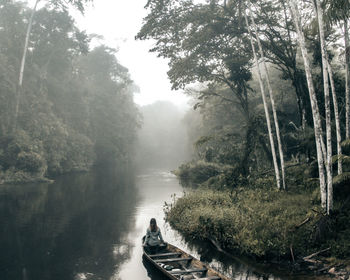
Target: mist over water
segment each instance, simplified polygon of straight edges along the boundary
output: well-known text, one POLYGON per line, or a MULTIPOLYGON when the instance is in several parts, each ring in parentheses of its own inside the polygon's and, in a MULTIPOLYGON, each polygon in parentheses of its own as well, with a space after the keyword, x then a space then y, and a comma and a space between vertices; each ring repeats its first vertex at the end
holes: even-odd
POLYGON ((184 121, 185 109, 178 108, 170 102, 164 101, 159 101, 150 105, 144 106, 140 108, 140 111, 143 116, 143 123, 138 135, 138 140, 136 150, 136 163, 139 170, 146 168, 158 168, 172 170, 176 168, 182 163, 190 158, 190 146, 184 121))

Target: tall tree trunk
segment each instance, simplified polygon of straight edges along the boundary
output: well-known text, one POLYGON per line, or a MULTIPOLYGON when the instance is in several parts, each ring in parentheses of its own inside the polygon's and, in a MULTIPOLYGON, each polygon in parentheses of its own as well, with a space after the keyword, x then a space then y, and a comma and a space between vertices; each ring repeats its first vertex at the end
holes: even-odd
POLYGON ((274 93, 273 93, 270 81, 269 73, 265 60, 265 58, 260 40, 256 24, 255 23, 255 22, 250 10, 250 16, 253 27, 255 32, 256 38, 258 44, 261 60, 262 58, 262 63, 265 71, 268 88, 271 103, 275 127, 279 153, 280 158, 280 162, 282 177, 282 183, 283 189, 286 189, 285 178, 285 168, 284 157, 281 140, 276 108, 274 93))
POLYGON ((23 90, 22 86, 23 82, 24 66, 25 68, 26 57, 30 35, 34 17, 38 3, 40 2, 40 0, 36 0, 36 1, 32 10, 27 29, 26 34, 24 48, 20 66, 19 77, 18 83, 16 91, 16 96, 15 109, 13 123, 13 131, 15 131, 17 127, 17 123, 19 108, 21 95, 23 90))
POLYGON ((319 34, 321 47, 322 61, 323 83, 324 91, 325 107, 326 129, 326 141, 327 145, 326 149, 327 153, 326 163, 327 181, 327 214, 330 214, 333 208, 333 189, 332 182, 333 178, 332 173, 332 146, 331 123, 331 119, 330 98, 329 91, 328 70, 329 66, 324 31, 324 24, 322 10, 320 0, 315 0, 316 5, 315 8, 317 15, 319 30, 319 34))
POLYGON ((256 53, 252 35, 248 20, 248 19, 245 12, 244 14, 246 23, 250 38, 252 49, 254 55, 254 59, 257 66, 258 74, 258 78, 262 96, 265 114, 267 123, 269 138, 270 140, 271 150, 275 172, 276 182, 278 189, 281 189, 280 180, 279 168, 278 166, 276 154, 274 141, 272 133, 270 118, 268 107, 267 105, 265 92, 261 73, 258 58, 256 53))
POLYGON ((318 164, 319 174, 320 187, 321 199, 321 205, 323 209, 327 209, 327 192, 325 180, 324 165, 324 144, 322 138, 322 129, 320 116, 318 108, 317 100, 313 83, 311 71, 310 63, 306 46, 305 37, 302 30, 300 15, 295 0, 288 0, 295 27, 297 32, 298 40, 301 50, 304 63, 305 70, 309 92, 310 101, 311 105, 314 125, 314 130, 316 146, 318 164))
POLYGON ((342 172, 342 160, 341 135, 340 122, 338 105, 337 96, 335 88, 332 70, 330 63, 328 61, 328 68, 329 78, 331 86, 333 102, 334 112, 335 122, 336 124, 337 148, 338 162, 337 160, 338 171, 338 175, 343 173, 342 172))
POLYGON ((348 19, 344 19, 344 30, 345 50, 345 79, 346 99, 346 126, 345 124, 346 130, 346 139, 350 139, 350 45, 349 38, 348 23, 348 19))

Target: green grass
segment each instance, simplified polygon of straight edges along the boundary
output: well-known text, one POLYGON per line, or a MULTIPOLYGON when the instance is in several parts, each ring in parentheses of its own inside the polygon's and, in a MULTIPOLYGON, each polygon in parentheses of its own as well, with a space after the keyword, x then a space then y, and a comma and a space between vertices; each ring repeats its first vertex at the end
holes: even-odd
POLYGON ((233 250, 237 249, 244 253, 260 257, 290 257, 290 245, 292 245, 294 254, 302 256, 313 252, 316 245, 313 237, 314 229, 317 219, 317 213, 310 209, 317 208, 312 202, 310 192, 304 193, 290 193, 269 189, 238 188, 232 191, 220 191, 208 189, 202 189, 191 192, 178 199, 176 203, 166 211, 168 220, 172 226, 187 235, 200 239, 215 238, 228 250, 233 250), (309 222, 298 228, 295 227, 302 223, 306 218, 310 218, 309 222))
POLYGON ((176 174, 182 182, 187 180, 186 185, 192 185, 196 188, 165 208, 168 221, 176 229, 188 236, 200 239, 214 238, 228 251, 238 250, 242 253, 264 258, 282 258, 291 259, 291 246, 295 257, 303 257, 325 248, 332 247, 325 255, 341 259, 350 258, 350 209, 349 166, 344 164, 344 173, 334 177, 334 211, 331 216, 324 215, 320 205, 320 194, 316 163, 289 166, 286 178, 288 191, 278 191, 275 183, 275 179, 272 173, 256 174, 242 180, 234 172, 233 167, 199 161, 185 164, 178 169, 176 174))

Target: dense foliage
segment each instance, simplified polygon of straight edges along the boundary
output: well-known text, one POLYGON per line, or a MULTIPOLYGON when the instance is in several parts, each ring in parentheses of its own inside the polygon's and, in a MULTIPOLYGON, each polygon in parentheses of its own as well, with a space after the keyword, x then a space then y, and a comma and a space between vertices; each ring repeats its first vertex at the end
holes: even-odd
POLYGON ((90 37, 78 29, 67 11, 48 6, 36 12, 29 42, 26 64, 24 69, 23 90, 20 101, 16 129, 13 129, 16 90, 21 57, 23 50, 28 19, 31 10, 22 3, 10 1, 0 1, 0 169, 0 183, 31 181, 66 172, 88 170, 93 164, 129 160, 139 120, 138 113, 133 101, 132 95, 136 88, 129 76, 128 70, 117 62, 115 50, 102 45, 90 50, 90 37))
MULTIPOLYGON (((256 66, 251 65, 253 57, 249 43, 247 27, 244 22, 244 13, 249 1, 209 1, 199 3, 191 0, 179 0, 175 1, 149 1, 147 6, 149 13, 138 35, 139 39, 157 39, 157 45, 151 50, 170 60, 169 76, 174 88, 187 87, 187 91, 196 101, 194 108, 200 111, 202 119, 193 124, 192 118, 187 118, 188 127, 192 130, 194 126, 200 126, 199 130, 190 133, 197 151, 197 159, 223 164, 231 164, 236 168, 235 177, 257 175, 272 167, 272 160, 265 120, 257 77, 256 66), (194 82, 203 82, 202 87, 194 89, 190 88, 194 82)), ((260 39, 265 51, 273 89, 276 95, 277 111, 285 157, 290 163, 311 162, 316 159, 310 104, 304 69, 298 48, 297 39, 286 1, 253 1, 253 7, 255 20, 261 35, 260 39)), ((344 72, 342 68, 344 52, 337 42, 342 35, 336 26, 328 24, 327 35, 329 55, 332 60, 335 83, 341 115, 341 124, 345 124, 345 107, 344 72)), ((321 67, 320 46, 316 26, 309 18, 305 22, 309 50, 313 55, 313 71, 321 113, 324 117, 324 104, 321 67)), ((312 13, 312 6, 304 4, 303 9, 312 13)))
POLYGON ((349 191, 345 186, 349 185, 350 155, 347 149, 349 134, 347 129, 349 122, 349 92, 346 88, 350 53, 346 49, 348 14, 341 7, 348 5, 348 1, 322 1, 322 6, 316 8, 319 1, 275 0, 264 1, 218 0, 199 1, 191 0, 150 0, 146 6, 149 12, 137 37, 142 40, 153 39, 157 41, 152 51, 169 60, 170 69, 168 74, 174 88, 185 88, 187 93, 193 97, 195 112, 189 112, 185 119, 194 148, 194 161, 181 165, 176 173, 184 184, 199 186, 200 190, 180 200, 168 213, 169 221, 176 227, 186 233, 202 238, 212 235, 230 249, 238 247, 245 252, 260 256, 264 255, 287 256, 292 242, 297 254, 304 254, 311 250, 333 242, 332 252, 339 257, 350 256, 346 251, 337 252, 336 237, 326 234, 327 230, 321 226, 324 217, 320 214, 295 234, 289 231, 309 216, 314 205, 322 205, 320 212, 327 212, 337 224, 334 228, 338 233, 344 248, 348 248, 349 239, 344 237, 350 230, 343 218, 349 215, 349 191), (276 182, 279 189, 278 169, 284 170, 278 158, 284 158, 286 174, 286 193, 275 192, 276 182), (333 77, 334 85, 331 98, 325 95, 324 73, 333 77), (309 238, 317 232, 325 234, 327 242, 315 242, 309 238), (269 125, 268 116, 274 108, 277 112, 272 129, 266 129, 269 125), (297 2, 301 12, 301 23, 292 7, 297 2), (261 94, 264 89, 267 93, 267 106, 263 106, 261 94), (323 12, 325 25, 319 24, 317 11, 323 12), (277 160, 274 151, 280 136, 282 147, 277 154, 277 160), (253 49, 258 50, 259 42, 263 48, 256 60, 253 49), (326 71, 324 56, 324 51, 330 65, 326 71), (306 48, 301 44, 302 34, 306 39, 306 48), (326 40, 326 48, 321 48, 321 38, 326 40), (324 37, 320 31, 320 25, 325 28, 324 37), (318 110, 310 110, 313 103, 318 110), (336 167, 342 162, 342 170, 336 167), (310 70, 306 67, 309 58, 310 70), (334 190, 334 209, 333 204, 333 186, 334 190), (275 105, 271 103, 273 95, 275 105))

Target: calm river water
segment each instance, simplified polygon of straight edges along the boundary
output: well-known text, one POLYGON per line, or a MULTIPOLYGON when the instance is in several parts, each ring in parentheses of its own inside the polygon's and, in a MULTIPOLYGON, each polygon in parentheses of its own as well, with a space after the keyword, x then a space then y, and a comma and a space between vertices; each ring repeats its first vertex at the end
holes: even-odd
POLYGON ((169 227, 164 221, 164 201, 171 202, 175 196, 182 196, 183 190, 176 179, 170 172, 157 170, 147 170, 137 175, 129 174, 124 170, 108 170, 100 169, 89 173, 71 174, 60 177, 52 184, 30 184, 15 186, 0 186, 0 280, 7 280, 128 280, 132 279, 139 280, 147 279, 158 280, 163 279, 152 266, 142 261, 141 239, 147 228, 150 218, 155 217, 162 231, 165 240, 182 248, 234 279, 245 279, 249 280, 262 279, 306 279, 306 277, 293 277, 285 273, 277 272, 265 266, 257 266, 243 259, 233 259, 216 252, 210 245, 188 242, 178 233, 169 227))

